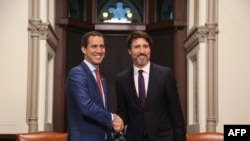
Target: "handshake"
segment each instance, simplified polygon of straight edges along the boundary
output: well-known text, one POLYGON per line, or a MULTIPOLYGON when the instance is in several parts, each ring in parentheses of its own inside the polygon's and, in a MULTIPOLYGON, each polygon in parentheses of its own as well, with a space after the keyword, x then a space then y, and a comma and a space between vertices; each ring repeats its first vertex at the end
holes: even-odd
POLYGON ((113 118, 112 124, 112 128, 113 128, 115 132, 119 133, 122 132, 123 128, 124 130, 124 124, 122 120, 117 114, 113 114, 114 120, 113 118))

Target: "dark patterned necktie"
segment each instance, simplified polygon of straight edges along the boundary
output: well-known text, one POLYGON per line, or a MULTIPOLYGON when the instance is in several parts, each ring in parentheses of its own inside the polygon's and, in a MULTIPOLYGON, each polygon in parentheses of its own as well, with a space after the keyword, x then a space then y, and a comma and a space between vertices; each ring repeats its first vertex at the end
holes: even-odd
POLYGON ((142 76, 143 70, 139 70, 138 81, 138 87, 139 97, 142 107, 144 107, 145 103, 145 96, 146 98, 145 94, 146 96, 145 88, 145 84, 143 74, 142 76))

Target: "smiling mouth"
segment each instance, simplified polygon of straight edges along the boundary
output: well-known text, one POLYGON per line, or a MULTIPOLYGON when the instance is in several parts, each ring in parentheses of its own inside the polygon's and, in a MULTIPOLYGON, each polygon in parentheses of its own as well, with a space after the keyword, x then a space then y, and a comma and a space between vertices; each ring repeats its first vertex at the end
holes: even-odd
POLYGON ((104 55, 98 54, 97 54, 93 56, 96 56, 94 57, 100 58, 104 55))
POLYGON ((145 59, 147 57, 145 55, 141 55, 137 57, 140 59, 145 59))

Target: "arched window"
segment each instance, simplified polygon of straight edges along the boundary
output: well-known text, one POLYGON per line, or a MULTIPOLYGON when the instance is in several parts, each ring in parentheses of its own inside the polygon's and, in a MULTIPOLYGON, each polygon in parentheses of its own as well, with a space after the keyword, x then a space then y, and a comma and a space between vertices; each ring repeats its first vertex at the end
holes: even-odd
POLYGON ((97 7, 97 9, 101 9, 97 11, 97 22, 101 22, 118 23, 142 23, 143 21, 143 11, 144 7, 141 5, 144 5, 144 1, 142 0, 136 0, 138 1, 131 0, 133 1, 127 0, 105 0, 107 1, 102 0, 98 0, 97 7))
MULTIPOLYGON (((94 5, 95 3, 95 14, 96 14, 94 22, 99 23, 145 23, 145 0, 95 0, 94 5)), ((154 22, 159 22, 169 20, 173 20, 174 18, 173 7, 173 0, 154 0, 153 3, 154 11, 150 11, 155 13, 153 18, 154 22)), ((86 5, 87 0, 68 0, 68 17, 72 19, 77 19, 82 21, 86 21, 86 11, 87 3, 86 5)), ((146 2, 150 3, 148 2, 152 0, 149 0, 146 2)))

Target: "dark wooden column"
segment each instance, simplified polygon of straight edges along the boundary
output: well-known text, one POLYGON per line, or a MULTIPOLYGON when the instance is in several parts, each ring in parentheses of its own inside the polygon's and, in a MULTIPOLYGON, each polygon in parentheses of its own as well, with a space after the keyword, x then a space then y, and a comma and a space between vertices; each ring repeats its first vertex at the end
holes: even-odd
POLYGON ((187 97, 186 93, 186 58, 185 49, 183 43, 183 42, 186 37, 186 32, 185 28, 181 28, 183 29, 176 29, 174 33, 174 39, 173 58, 173 72, 175 75, 177 83, 178 91, 179 91, 180 99, 184 117, 184 119, 187 119, 186 98, 187 97))
POLYGON ((174 20, 177 24, 178 22, 177 26, 175 28, 174 35, 174 39, 173 58, 173 70, 176 77, 178 89, 179 90, 180 98, 182 106, 183 113, 184 115, 184 119, 188 120, 187 119, 187 91, 186 82, 187 84, 186 77, 187 70, 186 67, 186 55, 184 45, 184 40, 186 39, 187 35, 186 23, 187 21, 187 12, 186 14, 187 8, 187 0, 175 0, 174 9, 174 20), (178 26, 178 25, 179 24, 183 26, 178 26))
MULTIPOLYGON (((54 83, 54 103, 53 108, 54 106, 53 113, 53 127, 54 131, 64 132, 66 128, 66 119, 65 110, 66 112, 65 105, 65 90, 66 70, 66 56, 67 40, 67 36, 66 27, 57 24, 56 27, 56 33, 58 37, 58 45, 56 50, 55 61, 54 83)), ((56 23, 58 23, 60 19, 67 16, 67 7, 68 5, 67 0, 63 1, 59 0, 56 0, 56 23)))

